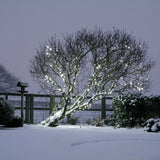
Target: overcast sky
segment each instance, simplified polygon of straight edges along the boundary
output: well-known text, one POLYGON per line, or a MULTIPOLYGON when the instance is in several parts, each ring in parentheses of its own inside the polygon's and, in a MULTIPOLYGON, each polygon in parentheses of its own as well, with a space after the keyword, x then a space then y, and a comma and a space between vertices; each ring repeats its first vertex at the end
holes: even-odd
POLYGON ((126 29, 129 33, 133 33, 136 37, 146 41, 150 47, 149 50, 150 57, 156 60, 157 64, 151 73, 152 83, 152 88, 149 94, 156 94, 160 95, 160 24, 160 0, 0 0, 0 62, 8 71, 12 73, 22 81, 28 82, 30 86, 29 89, 30 93, 36 93, 36 88, 33 83, 29 72, 28 72, 30 63, 29 61, 36 53, 36 49, 39 48, 39 43, 44 42, 53 35, 59 35, 62 33, 71 33, 76 31, 83 27, 92 28, 96 26, 101 27, 106 30, 111 29, 114 27, 121 29, 126 29))

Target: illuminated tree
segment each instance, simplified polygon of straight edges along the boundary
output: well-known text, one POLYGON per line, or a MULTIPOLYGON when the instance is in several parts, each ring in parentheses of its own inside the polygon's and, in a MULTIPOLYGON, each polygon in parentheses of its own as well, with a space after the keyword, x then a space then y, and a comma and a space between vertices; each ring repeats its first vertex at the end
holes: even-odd
POLYGON ((141 92, 146 90, 149 85, 148 73, 154 64, 149 58, 148 60, 147 51, 148 47, 146 43, 140 40, 138 41, 131 35, 122 30, 114 29, 111 31, 104 32, 103 30, 97 28, 93 30, 83 29, 71 35, 64 36, 59 40, 55 37, 53 37, 44 44, 41 45, 39 50, 37 50, 37 54, 31 61, 31 73, 45 91, 55 94, 62 94, 62 99, 55 107, 49 118, 42 123, 46 125, 53 126, 59 121, 65 117, 79 110, 89 108, 92 102, 103 98, 101 97, 123 92, 132 91, 136 92, 137 91, 141 92), (92 97, 90 99, 86 100, 87 95, 92 97))

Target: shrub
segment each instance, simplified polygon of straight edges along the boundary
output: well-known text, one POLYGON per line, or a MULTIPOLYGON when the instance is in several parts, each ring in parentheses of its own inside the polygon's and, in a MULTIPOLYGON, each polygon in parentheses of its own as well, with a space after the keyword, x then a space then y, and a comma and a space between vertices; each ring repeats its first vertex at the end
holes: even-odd
POLYGON ((114 114, 110 114, 112 115, 106 115, 106 119, 104 120, 104 124, 110 126, 114 126, 115 122, 114 118, 114 114))
POLYGON ((101 120, 101 118, 97 117, 98 118, 94 118, 91 122, 90 118, 87 122, 87 124, 90 125, 98 127, 102 127, 102 126, 106 125, 106 120, 101 120))
POLYGON ((9 103, 7 103, 9 102, 0 97, 0 123, 1 125, 5 125, 13 119, 14 115, 14 106, 9 103))
POLYGON ((150 118, 153 117, 151 118, 155 117, 153 118, 160 117, 160 96, 154 96, 149 98, 149 102, 148 102, 150 107, 148 107, 148 111, 150 118))
POLYGON ((102 127, 104 125, 104 121, 99 118, 94 118, 92 125, 99 127, 102 127))
POLYGON ((20 117, 16 116, 13 118, 12 119, 12 120, 7 123, 6 126, 9 127, 22 127, 22 122, 20 117))
POLYGON ((141 126, 141 125, 148 117, 149 116, 148 109, 150 105, 149 102, 149 98, 141 95, 142 94, 128 94, 126 95, 121 95, 117 97, 119 98, 114 98, 113 102, 114 114, 114 123, 116 126, 123 127, 130 127, 141 126))
POLYGON ((76 125, 78 122, 78 117, 73 117, 70 115, 68 115, 67 118, 67 123, 71 124, 72 125, 76 125))
POLYGON ((150 132, 160 132, 160 118, 152 118, 146 121, 146 125, 144 129, 145 131, 150 132))

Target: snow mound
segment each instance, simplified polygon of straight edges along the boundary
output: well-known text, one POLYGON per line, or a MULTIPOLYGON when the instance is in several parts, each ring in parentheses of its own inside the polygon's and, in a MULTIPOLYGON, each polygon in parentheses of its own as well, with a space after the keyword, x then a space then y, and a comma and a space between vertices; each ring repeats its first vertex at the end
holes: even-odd
POLYGON ((160 118, 152 118, 148 120, 147 119, 147 124, 145 128, 144 129, 145 131, 150 132, 160 132, 160 118))

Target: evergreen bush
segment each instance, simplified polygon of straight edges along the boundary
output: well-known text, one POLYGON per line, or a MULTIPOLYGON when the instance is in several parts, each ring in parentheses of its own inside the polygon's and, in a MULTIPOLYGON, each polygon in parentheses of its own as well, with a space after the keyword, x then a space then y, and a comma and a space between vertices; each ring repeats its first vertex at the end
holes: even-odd
POLYGON ((5 125, 8 127, 22 127, 22 122, 20 117, 16 116, 14 117, 12 117, 14 118, 5 125))
POLYGON ((14 117, 14 106, 12 105, 7 101, 3 98, 0 97, 0 123, 1 125, 5 125, 11 121, 14 117))
POLYGON ((114 98, 113 102, 114 114, 114 123, 116 126, 123 127, 130 127, 141 126, 144 122, 149 116, 149 108, 151 105, 148 97, 144 96, 143 96, 140 94, 129 94, 125 95, 121 95, 117 97, 119 98, 114 98))
POLYGON ((160 132, 160 118, 151 118, 145 122, 147 123, 146 124, 144 130, 148 132, 160 132))
POLYGON ((148 111, 151 119, 152 118, 160 117, 160 96, 153 96, 151 97, 150 97, 148 102, 150 105, 149 109, 148 107, 148 111))

